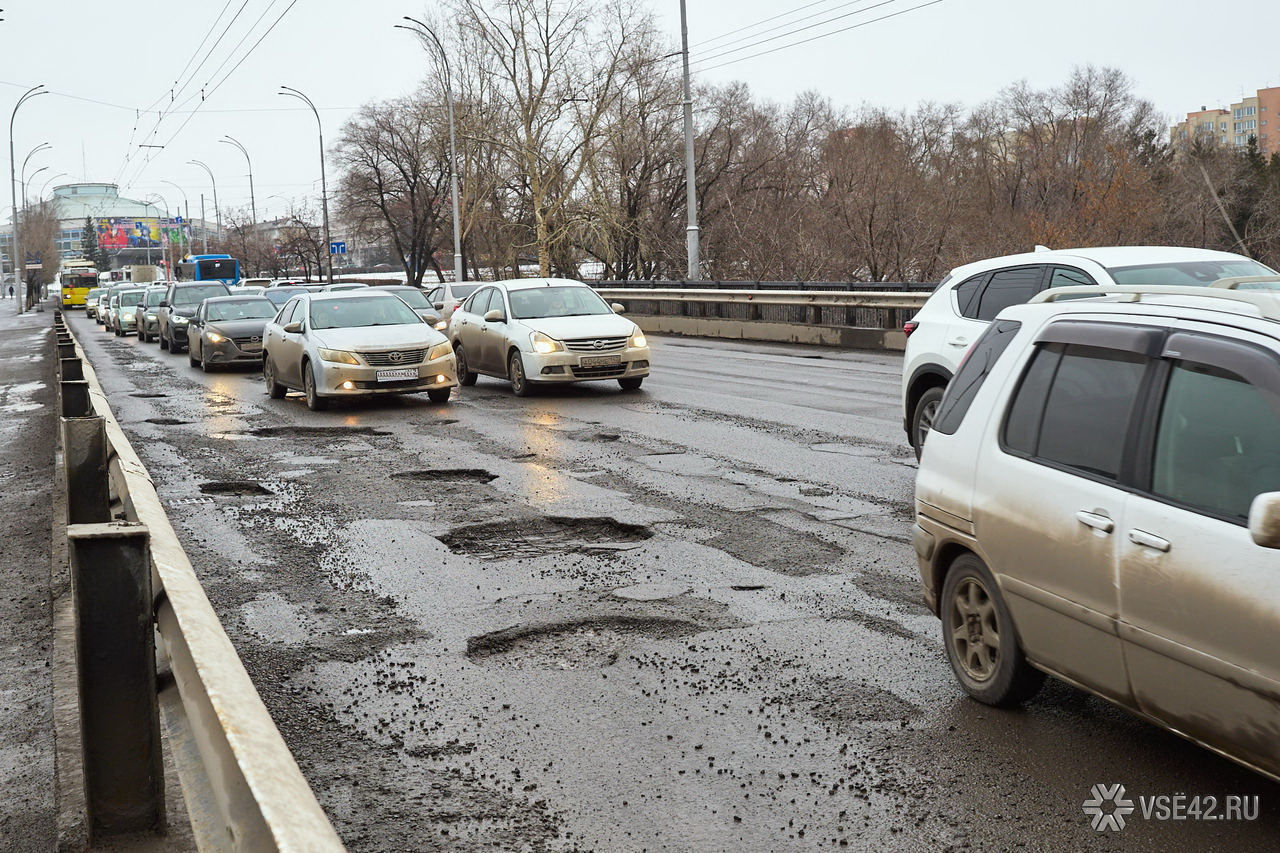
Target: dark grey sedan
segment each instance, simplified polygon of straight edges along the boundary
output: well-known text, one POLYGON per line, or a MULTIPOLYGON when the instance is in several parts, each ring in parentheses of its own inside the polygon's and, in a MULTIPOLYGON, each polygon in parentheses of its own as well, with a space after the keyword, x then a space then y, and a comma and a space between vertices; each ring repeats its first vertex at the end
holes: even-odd
POLYGON ((209 298, 203 301, 190 322, 188 329, 189 361, 192 366, 199 366, 208 373, 217 364, 247 363, 260 364, 263 356, 263 331, 266 324, 277 312, 276 306, 269 300, 260 296, 225 296, 209 298))

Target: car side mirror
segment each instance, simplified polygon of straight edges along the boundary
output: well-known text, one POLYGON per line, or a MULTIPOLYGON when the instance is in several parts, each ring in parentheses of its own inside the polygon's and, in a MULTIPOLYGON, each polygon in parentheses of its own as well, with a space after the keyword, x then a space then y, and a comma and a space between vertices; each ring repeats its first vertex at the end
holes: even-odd
POLYGON ((624 305, 620 303, 611 303, 610 307, 614 312, 619 314, 624 313, 626 309, 624 305))
POLYGON ((158 303, 157 307, 161 308, 165 308, 169 307, 169 302, 163 300, 158 303))
POLYGON ((433 302, 432 305, 436 310, 444 310, 444 302, 433 302))
POLYGON ((503 311, 496 309, 487 312, 483 317, 484 321, 488 323, 504 322, 503 311))
POLYGON ((1280 549, 1280 492, 1261 493, 1253 499, 1248 519, 1249 532, 1254 543, 1265 548, 1280 549))
POLYGON ((283 332, 291 334, 298 334, 302 332, 302 326, 301 322, 293 322, 283 326, 283 332))

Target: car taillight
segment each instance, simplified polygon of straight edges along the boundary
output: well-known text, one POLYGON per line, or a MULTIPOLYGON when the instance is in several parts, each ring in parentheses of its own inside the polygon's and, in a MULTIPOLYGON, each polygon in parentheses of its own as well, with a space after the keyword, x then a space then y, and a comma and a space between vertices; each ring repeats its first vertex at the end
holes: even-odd
POLYGON ((920 326, 919 321, 911 320, 904 323, 903 328, 904 334, 908 337, 920 326))

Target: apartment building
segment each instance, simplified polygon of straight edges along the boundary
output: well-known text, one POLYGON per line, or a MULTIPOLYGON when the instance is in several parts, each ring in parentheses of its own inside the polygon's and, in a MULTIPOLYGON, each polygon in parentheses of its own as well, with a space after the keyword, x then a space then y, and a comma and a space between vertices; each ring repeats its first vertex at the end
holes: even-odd
POLYGON ((1202 140, 1235 148, 1245 148, 1251 138, 1255 138, 1260 152, 1265 156, 1280 154, 1280 86, 1257 90, 1255 94, 1225 108, 1211 109, 1203 105, 1200 110, 1187 113, 1185 119, 1170 129, 1170 140, 1175 146, 1188 144, 1193 140, 1202 140))

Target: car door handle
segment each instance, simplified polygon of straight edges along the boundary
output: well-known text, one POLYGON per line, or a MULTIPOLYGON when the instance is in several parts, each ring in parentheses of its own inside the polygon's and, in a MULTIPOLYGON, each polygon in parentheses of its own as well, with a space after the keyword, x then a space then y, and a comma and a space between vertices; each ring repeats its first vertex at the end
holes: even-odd
POLYGON ((1132 543, 1162 552, 1168 552, 1171 547, 1171 543, 1167 540, 1137 528, 1129 530, 1128 537, 1132 543))
POLYGON ((1108 534, 1112 532, 1115 526, 1113 520, 1102 514, 1082 510, 1074 514, 1080 523, 1104 533, 1108 534))
POLYGON ((962 336, 951 339, 948 343, 952 346, 961 347, 967 347, 969 343, 968 339, 962 336))

